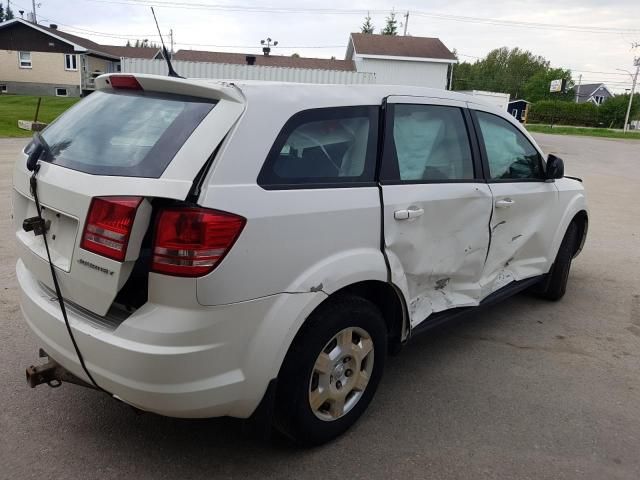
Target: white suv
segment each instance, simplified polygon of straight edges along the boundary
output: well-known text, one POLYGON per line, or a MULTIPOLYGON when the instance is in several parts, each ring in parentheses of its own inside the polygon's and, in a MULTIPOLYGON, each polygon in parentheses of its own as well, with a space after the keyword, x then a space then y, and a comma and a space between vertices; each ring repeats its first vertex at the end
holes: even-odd
POLYGON ((531 286, 546 298, 559 299, 564 293, 571 262, 583 246, 587 230, 587 206, 581 181, 563 176, 563 161, 551 155, 547 161, 533 139, 511 116, 465 95, 416 87, 317 85, 189 80, 158 76, 113 74, 97 78, 95 92, 77 104, 32 141, 15 165, 13 207, 19 251, 17 270, 23 315, 52 361, 27 371, 31 385, 69 381, 90 384, 139 409, 177 417, 251 416, 266 411, 278 429, 301 443, 325 442, 346 430, 365 411, 379 383, 387 355, 418 333, 531 286), (54 270, 66 308, 63 314, 52 275, 54 270), (46 260, 45 235, 53 266, 46 260), (39 218, 33 192, 42 208, 39 218))

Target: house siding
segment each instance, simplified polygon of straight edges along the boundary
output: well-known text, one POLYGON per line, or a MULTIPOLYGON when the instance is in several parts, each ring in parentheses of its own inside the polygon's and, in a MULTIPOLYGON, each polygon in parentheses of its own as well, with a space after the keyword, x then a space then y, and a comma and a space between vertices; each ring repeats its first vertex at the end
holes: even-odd
POLYGON ((415 61, 391 60, 364 58, 354 57, 357 72, 370 72, 375 74, 376 78, 376 83, 381 84, 420 86, 443 89, 447 89, 447 79, 448 63, 435 63, 415 61))
POLYGON ((64 53, 50 53, 31 51, 32 69, 19 68, 18 51, 0 50, 0 84, 7 84, 9 89, 13 85, 11 92, 16 93, 55 95, 55 86, 68 88, 70 96, 72 91, 79 91, 80 75, 79 71, 66 71, 64 63, 64 53), (24 87, 17 88, 15 83, 25 83, 24 87))
POLYGON ((74 53, 73 47, 68 44, 36 30, 20 23, 17 23, 6 28, 0 29, 0 49, 7 50, 58 53, 74 53))

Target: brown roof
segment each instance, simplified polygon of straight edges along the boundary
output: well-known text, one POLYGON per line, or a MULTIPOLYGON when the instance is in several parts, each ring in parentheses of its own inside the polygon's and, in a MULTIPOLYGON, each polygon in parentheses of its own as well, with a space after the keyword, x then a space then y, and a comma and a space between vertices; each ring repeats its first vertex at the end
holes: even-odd
POLYGON ((232 64, 239 64, 243 65, 247 64, 246 55, 254 55, 256 59, 255 65, 264 66, 316 69, 351 71, 355 71, 354 61, 348 60, 296 57, 272 55, 267 56, 260 54, 251 54, 224 52, 216 52, 192 50, 179 50, 173 57, 175 60, 232 64))
POLYGON ((109 56, 119 57, 140 58, 145 58, 152 59, 158 52, 158 48, 145 48, 108 45, 99 44, 90 40, 63 31, 57 28, 55 29, 39 24, 37 26, 44 30, 87 49, 93 52, 105 54, 109 56))
POLYGON ((405 57, 416 57, 449 60, 455 60, 454 54, 437 38, 405 36, 396 36, 372 34, 352 33, 351 36, 356 53, 363 55, 375 55, 405 57))
POLYGON ((160 49, 158 48, 136 47, 119 46, 109 45, 100 45, 101 51, 105 53, 119 57, 137 58, 146 59, 153 59, 158 53, 160 49))

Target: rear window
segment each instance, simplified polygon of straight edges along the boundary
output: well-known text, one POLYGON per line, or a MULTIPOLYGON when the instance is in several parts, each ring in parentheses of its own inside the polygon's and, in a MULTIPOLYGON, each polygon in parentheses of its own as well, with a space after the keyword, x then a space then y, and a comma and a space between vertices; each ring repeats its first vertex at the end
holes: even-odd
POLYGON ((45 160, 49 162, 86 173, 100 175, 159 178, 180 148, 214 106, 215 102, 195 98, 141 92, 129 93, 96 91, 69 110, 42 132, 42 136, 50 148, 51 153, 45 160))

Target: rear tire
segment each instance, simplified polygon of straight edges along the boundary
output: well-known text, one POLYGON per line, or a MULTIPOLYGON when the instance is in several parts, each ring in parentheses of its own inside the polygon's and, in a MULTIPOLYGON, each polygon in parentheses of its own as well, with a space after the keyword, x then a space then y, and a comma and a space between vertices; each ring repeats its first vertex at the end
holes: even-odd
POLYGON ((275 428, 297 443, 310 446, 324 443, 342 434, 356 422, 372 400, 383 372, 387 348, 387 329, 381 313, 375 305, 361 297, 344 295, 323 304, 311 315, 291 346, 279 374, 275 408, 275 428))
POLYGON ((571 265, 578 239, 578 227, 574 221, 568 227, 551 270, 540 286, 539 295, 543 298, 553 301, 560 300, 565 294, 571 265))

